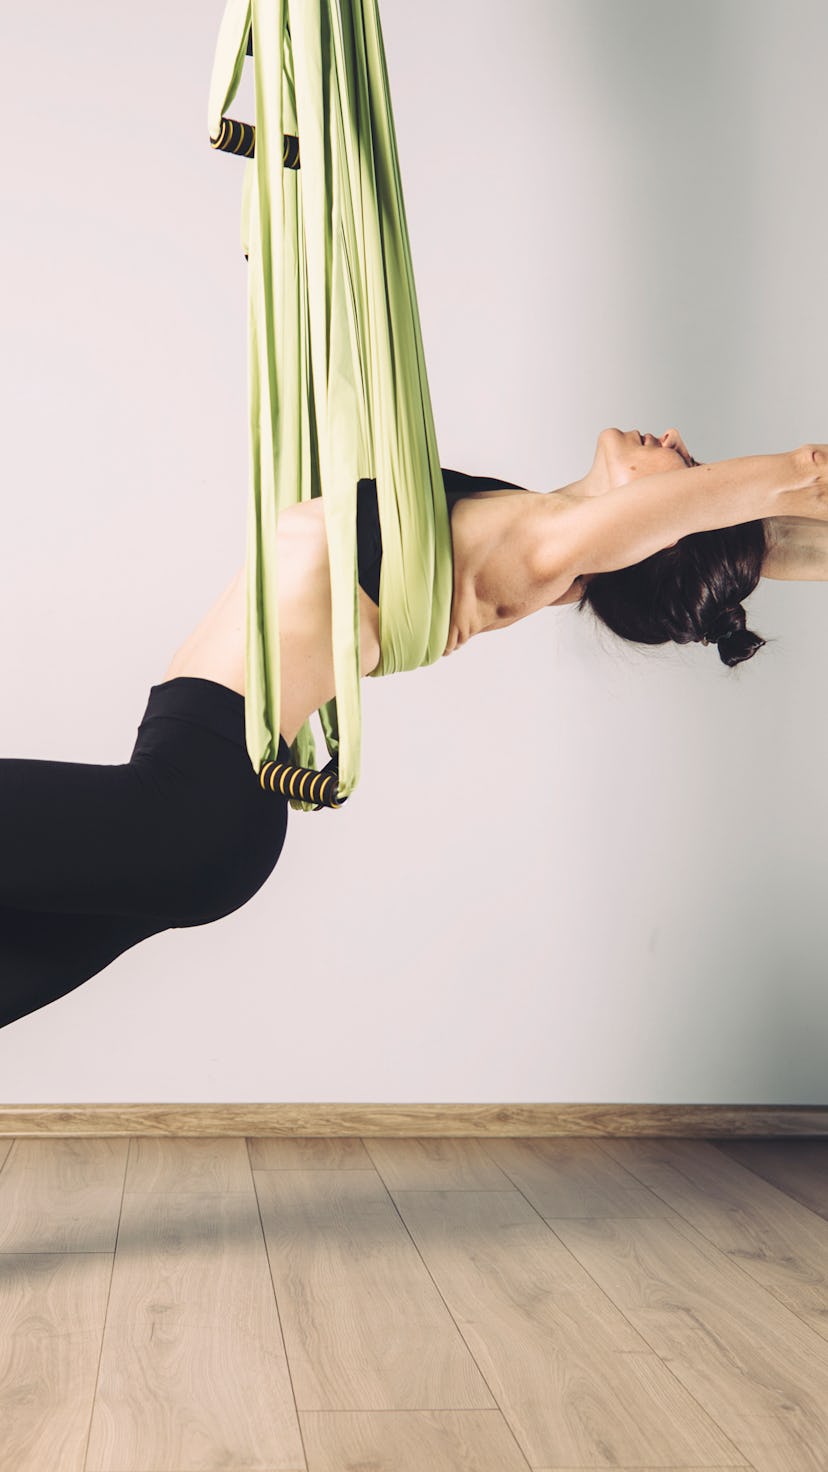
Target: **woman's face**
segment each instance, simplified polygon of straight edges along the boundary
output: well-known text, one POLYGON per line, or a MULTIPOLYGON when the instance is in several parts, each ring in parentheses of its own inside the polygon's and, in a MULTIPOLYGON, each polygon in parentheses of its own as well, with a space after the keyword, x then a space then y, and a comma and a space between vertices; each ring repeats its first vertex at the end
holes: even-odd
POLYGON ((588 496, 601 495, 624 486, 637 479, 685 468, 697 464, 687 449, 677 429, 669 429, 660 438, 651 433, 641 434, 638 430, 622 431, 616 428, 606 428, 598 435, 594 462, 586 477, 579 484, 579 494, 588 496))
POLYGON ((659 439, 652 433, 641 434, 638 430, 622 431, 614 427, 602 431, 598 437, 594 469, 600 466, 605 472, 606 489, 616 489, 641 477, 668 472, 695 464, 677 429, 668 429, 659 439))

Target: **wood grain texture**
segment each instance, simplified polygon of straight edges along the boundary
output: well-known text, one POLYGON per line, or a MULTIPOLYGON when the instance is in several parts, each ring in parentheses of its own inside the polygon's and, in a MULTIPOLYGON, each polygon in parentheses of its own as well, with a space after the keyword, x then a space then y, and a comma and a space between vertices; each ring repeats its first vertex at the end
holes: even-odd
POLYGON ((536 1138, 517 1141, 488 1141, 485 1148, 490 1158, 497 1162, 509 1181, 519 1189, 543 1216, 566 1217, 615 1217, 666 1216, 670 1208, 654 1193, 621 1165, 616 1165, 600 1141, 536 1138))
POLYGON ((467 1472, 527 1472, 527 1463, 499 1411, 423 1410, 376 1413, 370 1411, 338 1413, 334 1426, 333 1417, 306 1411, 301 1418, 309 1465, 313 1472, 353 1472, 360 1469, 382 1472, 467 1472))
POLYGON ((0 1261, 0 1472, 58 1472, 83 1472, 113 1258, 106 1253, 40 1253, 2 1253, 0 1261))
POLYGON ((824 1472, 828 1442, 828 1354, 825 1341, 711 1245, 692 1240, 669 1220, 608 1218, 595 1220, 553 1219, 548 1224, 645 1340, 671 1374, 715 1420, 757 1472, 775 1472, 794 1467, 799 1472, 824 1472))
POLYGON ((726 1140, 717 1142, 717 1148, 727 1157, 741 1164, 780 1189, 795 1200, 828 1220, 828 1151, 825 1140, 792 1139, 784 1141, 765 1140, 726 1140))
POLYGON ((825 1332, 826 1232, 824 1177, 828 1139, 783 1142, 662 1137, 436 1136, 169 1137, 15 1139, 0 1156, 0 1472, 415 1472, 574 1472, 596 1467, 625 1472, 825 1472, 828 1467, 828 1337, 825 1332))
MULTIPOLYGON (((413 1412, 363 1412, 337 1413, 334 1429, 332 1417, 307 1411, 301 1416, 310 1472, 528 1472, 529 1466, 499 1412, 437 1410, 413 1412)), ((746 1462, 702 1465, 695 1461, 686 1472, 749 1472, 746 1462)), ((557 1462, 553 1468, 534 1468, 532 1472, 584 1472, 584 1465, 566 1468, 557 1462)), ((660 1467, 649 1464, 643 1472, 684 1472, 674 1463, 660 1467)), ((636 1472, 614 1463, 613 1472, 636 1472)), ((608 1463, 592 1463, 593 1469, 608 1463)))
POLYGON ((265 1236, 299 1410, 445 1408, 494 1408, 494 1401, 449 1311, 415 1248, 384 1185, 374 1171, 306 1170, 254 1171, 265 1236))
POLYGON ((180 1469, 231 1467, 237 1472, 291 1472, 304 1466, 304 1454, 244 1140, 136 1141, 127 1175, 85 1472, 176 1472, 180 1469))
POLYGON ((394 1191, 393 1196, 403 1219, 530 1465, 633 1466, 739 1463, 739 1451, 654 1354, 650 1346, 517 1191, 394 1191))
MULTIPOLYGON (((677 1213, 676 1225, 687 1233, 687 1224, 828 1341, 828 1221, 726 1155, 709 1142, 641 1141, 605 1141, 600 1148, 634 1175, 677 1213)), ((813 1151, 811 1159, 824 1173, 828 1167, 828 1140, 813 1151)), ((828 1344, 823 1355, 828 1365, 828 1344)))
POLYGON ((0 1173, 0 1252, 113 1252, 115 1247, 128 1147, 127 1139, 16 1139, 0 1173))
MULTIPOLYGON (((495 1158, 498 1145, 473 1139, 367 1140, 347 1154, 361 1161, 363 1150, 375 1164, 425 1264, 530 1465, 607 1465, 668 1465, 697 1464, 707 1455, 715 1466, 739 1465, 739 1453, 688 1395, 681 1394, 673 1378, 526 1203, 495 1158)), ((594 1142, 518 1142, 513 1147, 542 1173, 551 1171, 544 1145, 556 1153, 570 1200, 589 1182, 591 1200, 606 1210, 664 1213, 670 1209, 619 1166, 615 1168, 594 1142)), ((313 1168, 338 1155, 339 1141, 251 1141, 257 1189, 262 1200, 265 1176, 302 1177, 307 1191, 313 1192, 313 1168)), ((305 1402, 297 1379, 297 1401, 301 1416, 305 1402)), ((355 1177, 339 1172, 346 1187, 355 1177)), ((286 1327, 291 1364, 295 1359, 286 1327)))
POLYGON ((705 1137, 828 1136, 828 1106, 742 1105, 588 1104, 529 1103, 455 1104, 288 1103, 82 1104, 0 1105, 0 1137, 38 1135, 148 1136, 316 1136, 480 1136, 642 1136, 705 1137))

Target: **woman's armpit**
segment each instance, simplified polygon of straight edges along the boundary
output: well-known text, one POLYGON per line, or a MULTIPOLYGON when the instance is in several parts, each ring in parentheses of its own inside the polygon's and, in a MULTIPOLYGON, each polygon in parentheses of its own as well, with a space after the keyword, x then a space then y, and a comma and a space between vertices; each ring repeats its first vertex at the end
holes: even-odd
POLYGON ((828 580, 828 524, 804 517, 773 517, 763 519, 767 544, 767 549, 762 566, 762 576, 779 580, 828 580))

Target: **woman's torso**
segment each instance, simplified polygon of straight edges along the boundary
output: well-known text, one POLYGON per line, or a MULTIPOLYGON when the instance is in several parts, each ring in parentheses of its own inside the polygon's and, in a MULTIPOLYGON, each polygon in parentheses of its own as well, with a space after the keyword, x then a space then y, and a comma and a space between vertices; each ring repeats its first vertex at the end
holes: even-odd
MULTIPOLYGON (((292 742, 306 717, 334 694, 330 589, 326 534, 321 497, 283 509, 277 527, 277 569, 280 651, 280 730, 288 743, 292 742)), ((246 578, 244 562, 200 623, 176 651, 163 679, 193 675, 213 680, 245 695, 246 578)), ((368 674, 379 660, 378 610, 360 588, 360 673, 368 674)))
MULTIPOLYGON (((447 654, 481 632, 508 626, 541 607, 526 575, 524 552, 532 543, 539 514, 548 515, 550 497, 526 490, 509 488, 470 492, 450 506, 453 565, 453 593, 447 654)), ((281 732, 290 744, 306 718, 334 694, 330 590, 327 541, 321 497, 286 508, 280 515, 277 533, 277 566, 281 669, 281 732)), ((177 650, 163 678, 190 674, 210 679, 245 694, 245 647, 246 583, 243 564, 201 622, 177 650)), ((360 632, 360 671, 365 676, 376 667, 379 657, 379 608, 360 585, 358 589, 360 632)), ((555 604, 574 601, 581 590, 574 585, 555 604)))

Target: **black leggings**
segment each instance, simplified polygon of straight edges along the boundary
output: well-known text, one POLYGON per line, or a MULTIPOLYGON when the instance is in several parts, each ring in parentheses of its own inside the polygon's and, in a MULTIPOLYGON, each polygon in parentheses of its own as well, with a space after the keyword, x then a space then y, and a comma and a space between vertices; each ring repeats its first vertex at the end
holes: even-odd
MULTIPOLYGON (((156 932, 214 922, 242 906, 265 882, 279 859, 286 835, 288 803, 283 795, 262 788, 245 747, 244 696, 224 685, 198 677, 177 677, 152 687, 130 760, 116 765, 11 758, 0 760, 0 1027, 44 1006, 101 971, 123 952, 156 932)), ((290 761, 289 747, 280 739, 279 759, 290 761)))

